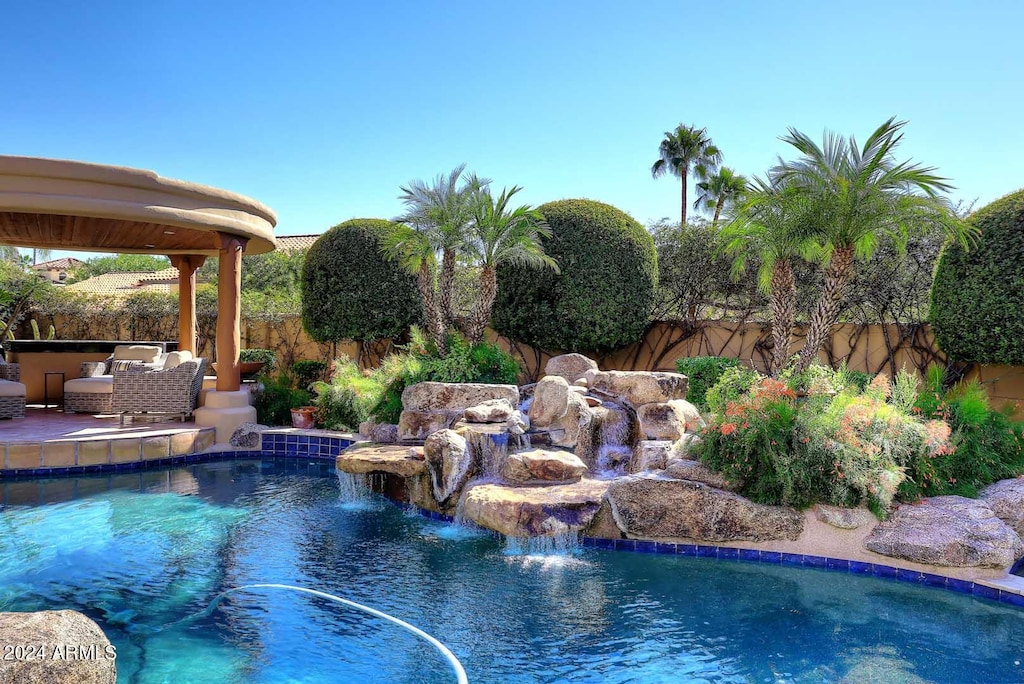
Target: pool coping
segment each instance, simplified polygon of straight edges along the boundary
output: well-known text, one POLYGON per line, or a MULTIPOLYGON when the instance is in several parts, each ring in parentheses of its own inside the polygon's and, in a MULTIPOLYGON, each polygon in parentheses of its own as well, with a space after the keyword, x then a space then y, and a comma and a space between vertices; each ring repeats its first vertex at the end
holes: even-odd
MULTIPOLYGON (((868 576, 947 590, 1024 609, 1024 582, 1018 587, 1007 587, 1002 578, 969 580, 877 563, 805 554, 683 542, 665 542, 654 540, 580 537, 583 548, 699 558, 714 558, 720 560, 794 566, 826 571, 868 576)), ((355 435, 321 430, 300 430, 285 428, 265 431, 261 435, 261 448, 215 448, 203 452, 142 461, 59 468, 24 469, 0 471, 0 481, 21 479, 125 472, 163 468, 167 466, 204 463, 222 460, 240 460, 265 457, 328 461, 334 462, 339 452, 359 439, 355 435)), ((409 502, 399 504, 412 509, 424 518, 449 523, 455 522, 452 516, 424 509, 409 502)), ((1024 565, 1023 557, 1011 568, 1011 572, 1024 565)), ((479 529, 498 535, 494 531, 475 525, 479 529)))

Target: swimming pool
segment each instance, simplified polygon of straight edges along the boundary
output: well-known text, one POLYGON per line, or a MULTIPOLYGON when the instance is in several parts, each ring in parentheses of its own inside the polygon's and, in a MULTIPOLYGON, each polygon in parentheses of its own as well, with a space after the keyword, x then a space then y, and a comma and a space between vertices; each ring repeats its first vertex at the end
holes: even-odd
POLYGON ((424 643, 386 623, 316 599, 270 590, 233 594, 206 617, 162 628, 203 610, 222 590, 262 581, 317 588, 377 608, 415 624, 442 640, 463 661, 472 682, 854 682, 873 681, 998 682, 1024 679, 1024 610, 963 595, 868 577, 761 564, 586 549, 570 556, 531 556, 508 551, 502 539, 427 519, 378 498, 367 505, 342 504, 331 463, 265 458, 116 475, 5 483, 7 506, 0 517, 0 610, 78 609, 98 621, 117 648, 119 683, 157 682, 453 682, 447 663, 424 643))

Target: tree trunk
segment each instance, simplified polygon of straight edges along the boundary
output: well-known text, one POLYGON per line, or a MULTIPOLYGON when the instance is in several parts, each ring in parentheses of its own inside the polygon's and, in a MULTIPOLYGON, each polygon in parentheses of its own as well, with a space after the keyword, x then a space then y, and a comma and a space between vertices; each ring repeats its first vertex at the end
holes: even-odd
POLYGON ((442 356, 445 352, 445 327, 438 309, 434 288, 433 275, 428 261, 424 259, 421 263, 418 272, 418 286, 423 304, 428 334, 442 356))
POLYGON ((824 271, 824 284, 808 329, 806 341, 797 364, 797 372, 805 370, 813 363, 824 341, 830 333, 833 325, 837 322, 846 290, 853 273, 854 259, 854 250, 852 246, 844 245, 835 249, 824 271))
POLYGON ((725 195, 719 197, 717 201, 713 218, 713 227, 717 227, 719 221, 720 215, 724 206, 725 200, 725 195))
POLYGON ((444 249, 443 254, 439 286, 440 290, 440 313, 445 327, 454 326, 456 322, 454 307, 455 274, 456 266, 456 255, 454 249, 444 249))
POLYGON ((790 336, 795 315, 796 287, 791 265, 788 260, 780 259, 775 262, 772 274, 770 298, 769 302, 772 318, 773 353, 768 370, 769 375, 775 376, 784 369, 789 359, 790 336))
POLYGON ((469 331, 469 340, 471 344, 477 344, 483 341, 484 334, 490 319, 492 309, 497 293, 497 284, 496 269, 492 266, 484 266, 480 274, 480 289, 475 307, 472 314, 469 331))
POLYGON ((687 191, 688 169, 683 169, 681 175, 681 220, 680 227, 685 229, 686 225, 687 209, 687 191))

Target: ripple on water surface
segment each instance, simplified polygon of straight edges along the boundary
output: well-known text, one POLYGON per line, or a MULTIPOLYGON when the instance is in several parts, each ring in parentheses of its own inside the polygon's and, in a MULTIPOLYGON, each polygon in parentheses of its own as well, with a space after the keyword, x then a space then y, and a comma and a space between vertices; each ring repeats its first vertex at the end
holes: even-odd
POLYGON ((548 682, 983 682, 1021 681, 1020 653, 1024 652, 1024 611, 960 595, 866 577, 707 559, 581 550, 565 540, 505 541, 485 531, 423 519, 366 492, 350 491, 361 503, 340 500, 343 484, 331 468, 319 464, 285 465, 269 461, 202 465, 125 477, 79 478, 77 500, 5 508, 0 516, 0 610, 74 608, 96 618, 118 648, 119 682, 238 682, 452 682, 446 663, 424 643, 390 625, 317 599, 270 590, 253 590, 231 595, 206 617, 188 620, 227 588, 266 582, 312 587, 363 603, 409 621, 441 639, 462 659, 472 682, 519 683, 548 682))

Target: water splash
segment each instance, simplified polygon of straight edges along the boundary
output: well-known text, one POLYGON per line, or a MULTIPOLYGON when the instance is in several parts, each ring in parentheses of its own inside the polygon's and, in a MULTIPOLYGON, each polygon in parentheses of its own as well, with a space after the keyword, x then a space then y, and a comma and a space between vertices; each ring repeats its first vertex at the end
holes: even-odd
POLYGON ((375 508, 376 504, 371 487, 372 484, 366 474, 354 474, 338 470, 337 475, 339 490, 339 501, 342 508, 349 510, 367 510, 375 508))
POLYGON ((583 550, 578 531, 566 528, 550 535, 530 537, 506 537, 506 544, 503 555, 513 560, 519 561, 525 566, 538 565, 544 568, 564 567, 585 564, 579 557, 583 550))

